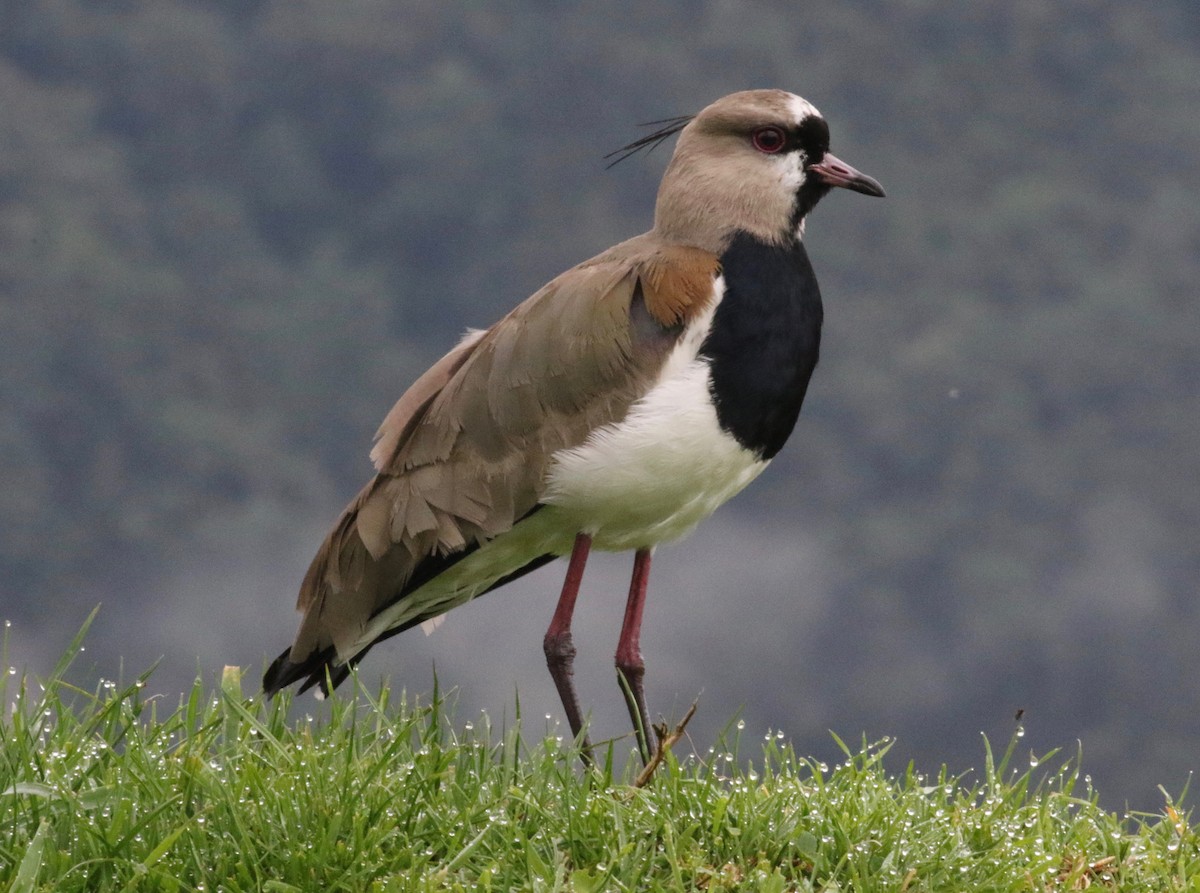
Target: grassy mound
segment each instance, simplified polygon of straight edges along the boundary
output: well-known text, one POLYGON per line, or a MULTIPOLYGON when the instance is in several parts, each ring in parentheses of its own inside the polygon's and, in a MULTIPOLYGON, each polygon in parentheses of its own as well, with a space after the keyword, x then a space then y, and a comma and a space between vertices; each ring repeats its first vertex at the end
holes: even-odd
POLYGON ((27 891, 166 890, 206 891, 603 890, 1049 891, 1100 888, 1155 891, 1200 889, 1200 844, 1187 816, 1168 797, 1161 815, 1119 816, 1103 810, 1073 759, 1047 769, 1047 759, 1015 761, 1017 737, 997 760, 988 748, 981 777, 886 770, 887 741, 843 748, 844 760, 831 767, 800 757, 773 734, 746 760, 737 729, 708 751, 678 758, 670 753, 645 788, 632 785, 636 767, 620 768, 631 743, 609 744, 597 768, 584 772, 572 747, 552 735, 523 741, 518 728, 451 722, 436 695, 429 705, 384 690, 376 697, 360 688, 332 702, 327 719, 289 719, 289 701, 245 697, 235 669, 213 690, 198 682, 173 710, 145 694, 145 676, 125 685, 105 681, 90 694, 63 681, 78 641, 49 679, 40 684, 14 673, 0 676, 0 888, 27 891))

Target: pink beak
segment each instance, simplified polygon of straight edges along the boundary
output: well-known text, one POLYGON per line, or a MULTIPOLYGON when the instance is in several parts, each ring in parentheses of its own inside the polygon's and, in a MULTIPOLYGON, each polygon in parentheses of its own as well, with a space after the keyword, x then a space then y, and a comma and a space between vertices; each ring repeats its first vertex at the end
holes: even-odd
POLYGON ((846 164, 830 153, 826 152, 821 162, 807 166, 807 170, 815 174, 818 180, 831 187, 838 187, 877 197, 884 197, 885 193, 879 182, 846 164))

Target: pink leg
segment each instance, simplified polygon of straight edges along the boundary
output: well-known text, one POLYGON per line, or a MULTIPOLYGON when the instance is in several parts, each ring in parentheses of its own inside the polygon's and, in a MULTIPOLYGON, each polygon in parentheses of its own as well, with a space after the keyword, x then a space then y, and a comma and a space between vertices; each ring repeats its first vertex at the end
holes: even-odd
POLYGON ((639 642, 641 624, 651 558, 651 549, 639 549, 635 555, 634 568, 615 661, 619 677, 644 761, 648 761, 650 756, 649 739, 650 726, 645 702, 643 680, 645 669, 639 642))
POLYGON ((564 585, 552 620, 544 638, 544 649, 548 667, 562 701, 574 737, 580 744, 584 762, 591 762, 591 746, 586 736, 581 737, 583 726, 581 711, 573 683, 573 661, 576 654, 570 629, 577 596, 592 541, 590 535, 579 533, 575 540, 564 585))

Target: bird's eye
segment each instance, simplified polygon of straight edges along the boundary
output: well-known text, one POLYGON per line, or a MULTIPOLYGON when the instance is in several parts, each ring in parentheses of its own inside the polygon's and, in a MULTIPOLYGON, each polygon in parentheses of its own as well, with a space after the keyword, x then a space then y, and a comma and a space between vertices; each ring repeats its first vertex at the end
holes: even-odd
POLYGON ((783 131, 779 127, 767 126, 754 131, 752 135, 752 143, 757 150, 766 154, 774 154, 783 150, 786 144, 786 137, 783 131))

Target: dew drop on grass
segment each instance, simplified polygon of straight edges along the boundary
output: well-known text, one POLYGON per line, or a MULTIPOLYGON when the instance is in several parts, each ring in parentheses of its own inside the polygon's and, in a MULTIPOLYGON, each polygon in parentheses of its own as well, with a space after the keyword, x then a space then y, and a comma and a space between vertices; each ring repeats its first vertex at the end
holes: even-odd
POLYGON ((745 729, 745 723, 744 719, 739 719, 736 725, 736 727, 739 731, 745 729))
POLYGON ((1025 734, 1025 730, 1023 726, 1018 726, 1016 730, 1015 734, 1017 738, 1023 738, 1025 734))

